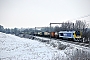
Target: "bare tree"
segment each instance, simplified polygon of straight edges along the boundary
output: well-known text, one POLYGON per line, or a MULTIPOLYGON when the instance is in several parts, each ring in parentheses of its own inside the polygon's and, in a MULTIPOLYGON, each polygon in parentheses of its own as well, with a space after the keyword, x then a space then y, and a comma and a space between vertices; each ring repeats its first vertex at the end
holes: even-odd
POLYGON ((55 26, 54 30, 55 32, 59 32, 60 31, 60 27, 59 26, 55 26))
POLYGON ((86 27, 87 29, 88 25, 84 19, 84 21, 78 20, 76 20, 75 26, 74 26, 76 30, 80 30, 84 32, 86 32, 86 27))
POLYGON ((61 29, 64 30, 73 30, 73 23, 69 21, 66 22, 61 25, 61 29))

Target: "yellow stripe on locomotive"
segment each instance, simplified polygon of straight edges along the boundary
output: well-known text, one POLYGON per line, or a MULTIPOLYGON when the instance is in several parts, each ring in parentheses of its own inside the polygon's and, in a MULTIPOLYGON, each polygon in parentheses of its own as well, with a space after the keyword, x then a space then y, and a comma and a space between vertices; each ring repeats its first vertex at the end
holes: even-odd
POLYGON ((75 31, 74 36, 74 38, 79 39, 77 38, 81 38, 81 34, 82 35, 80 31, 75 31))

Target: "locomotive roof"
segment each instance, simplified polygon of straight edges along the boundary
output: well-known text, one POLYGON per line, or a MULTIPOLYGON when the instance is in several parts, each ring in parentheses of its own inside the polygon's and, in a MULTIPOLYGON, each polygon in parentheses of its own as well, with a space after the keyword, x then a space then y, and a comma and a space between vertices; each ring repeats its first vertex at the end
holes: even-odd
POLYGON ((75 33, 75 31, 61 31, 58 33, 75 33))

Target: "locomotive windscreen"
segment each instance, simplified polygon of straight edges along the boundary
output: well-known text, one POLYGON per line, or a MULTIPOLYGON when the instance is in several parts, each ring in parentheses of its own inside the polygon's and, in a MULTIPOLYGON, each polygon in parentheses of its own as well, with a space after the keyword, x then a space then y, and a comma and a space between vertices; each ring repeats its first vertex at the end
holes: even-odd
POLYGON ((80 31, 76 31, 75 33, 77 37, 79 35, 80 37, 80 31))

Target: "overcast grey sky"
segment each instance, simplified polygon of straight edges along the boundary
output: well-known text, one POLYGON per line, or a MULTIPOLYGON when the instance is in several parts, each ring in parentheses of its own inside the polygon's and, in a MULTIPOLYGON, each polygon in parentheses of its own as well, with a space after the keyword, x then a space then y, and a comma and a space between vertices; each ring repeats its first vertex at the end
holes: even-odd
MULTIPOLYGON (((69 20, 70 21, 71 19, 71 23, 72 22, 76 21, 73 19, 79 19, 77 18, 82 17, 86 15, 90 14, 90 0, 0 0, 0 25, 2 25, 7 28, 13 28, 15 27, 19 28, 23 27, 25 28, 29 27, 42 26, 49 26, 50 21, 51 22, 56 22, 54 23, 58 22, 59 23, 64 22, 69 20)), ((88 17, 80 19, 82 20, 86 20, 88 24, 89 22, 90 24, 90 16, 88 17)))

